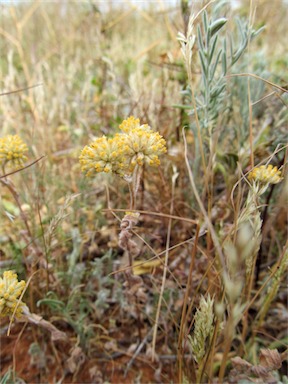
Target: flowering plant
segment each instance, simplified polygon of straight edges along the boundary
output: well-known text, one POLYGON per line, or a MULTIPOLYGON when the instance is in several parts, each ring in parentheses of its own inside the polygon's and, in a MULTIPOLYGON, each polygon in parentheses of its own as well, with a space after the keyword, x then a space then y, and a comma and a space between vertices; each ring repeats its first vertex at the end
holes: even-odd
POLYGON ((142 166, 145 164, 152 166, 160 166, 159 156, 167 151, 165 141, 159 133, 152 130, 150 126, 146 124, 140 125, 140 120, 132 116, 120 123, 121 133, 117 133, 113 138, 108 138, 104 136, 97 138, 91 143, 83 148, 79 159, 82 167, 82 171, 89 177, 94 176, 99 172, 114 173, 121 177, 129 177, 137 166, 142 166))
POLYGON ((282 179, 281 175, 281 171, 275 166, 273 167, 270 163, 268 166, 262 165, 259 167, 255 167, 250 173, 248 177, 249 180, 260 183, 261 184, 275 184, 279 183, 282 179))
POLYGON ((18 135, 8 135, 0 139, 0 164, 4 167, 6 163, 11 162, 16 166, 20 166, 28 159, 24 153, 28 151, 28 147, 27 146, 18 135))
POLYGON ((25 304, 21 301, 18 300, 26 284, 24 280, 18 281, 16 274, 11 271, 5 271, 3 274, 3 278, 0 278, 0 317, 8 316, 12 316, 16 307, 16 311, 15 313, 16 317, 20 317, 22 313, 23 307, 25 304))

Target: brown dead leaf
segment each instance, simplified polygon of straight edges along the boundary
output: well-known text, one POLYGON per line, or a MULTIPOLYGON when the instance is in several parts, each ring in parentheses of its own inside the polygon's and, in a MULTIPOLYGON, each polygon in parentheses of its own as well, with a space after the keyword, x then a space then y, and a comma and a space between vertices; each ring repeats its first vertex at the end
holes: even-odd
POLYGON ((31 323, 35 324, 47 330, 51 333, 51 338, 53 341, 60 340, 67 340, 67 335, 63 332, 57 329, 54 325, 49 322, 45 320, 40 316, 36 314, 30 313, 30 312, 27 306, 26 305, 23 309, 23 315, 20 321, 27 321, 31 323))
POLYGON ((152 361, 152 356, 154 360, 157 364, 160 360, 159 355, 153 351, 153 349, 151 345, 149 345, 148 347, 147 345, 146 351, 146 355, 148 358, 148 359, 152 361))
POLYGON ((66 361, 67 367, 71 373, 75 373, 77 369, 79 369, 82 364, 83 364, 85 360, 85 356, 81 348, 77 346, 72 349, 71 355, 67 361, 67 363, 66 361))
POLYGON ((235 369, 240 372, 247 372, 247 370, 250 370, 252 366, 252 364, 251 364, 245 360, 237 356, 237 357, 231 359, 232 364, 235 369))
POLYGON ((99 367, 95 366, 89 369, 89 371, 90 377, 93 382, 93 384, 102 384, 103 382, 103 377, 102 372, 97 368, 99 367))
POLYGON ((282 367, 281 356, 277 350, 261 349, 259 359, 260 364, 255 366, 251 364, 245 360, 239 357, 232 358, 231 360, 233 367, 229 375, 229 383, 236 383, 243 379, 248 379, 256 383, 260 379, 266 383, 272 384, 277 383, 277 381, 271 372, 282 367))
POLYGON ((135 343, 131 344, 127 351, 127 353, 132 355, 136 350, 138 346, 138 343, 135 343))
POLYGON ((266 379, 270 377, 270 370, 268 367, 264 367, 260 365, 256 365, 258 366, 254 366, 251 368, 251 372, 257 377, 264 379, 266 379))
POLYGON ((282 365, 282 361, 281 356, 277 350, 276 349, 272 350, 266 349, 261 349, 260 352, 259 362, 261 366, 266 367, 272 369, 270 370, 280 369, 282 365))

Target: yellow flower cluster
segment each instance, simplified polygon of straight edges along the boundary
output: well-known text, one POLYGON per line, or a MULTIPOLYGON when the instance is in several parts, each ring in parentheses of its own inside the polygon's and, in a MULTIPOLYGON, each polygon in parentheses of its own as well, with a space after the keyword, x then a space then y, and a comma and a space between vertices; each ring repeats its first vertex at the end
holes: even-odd
POLYGON ((167 151, 165 141, 159 133, 154 131, 146 124, 140 125, 140 120, 132 116, 122 122, 119 127, 122 132, 117 134, 112 138, 108 138, 104 136, 100 138, 96 138, 90 145, 85 146, 81 153, 79 160, 82 167, 82 171, 88 176, 93 176, 97 173, 102 172, 112 172, 122 176, 131 174, 137 165, 142 166, 145 164, 152 166, 160 166, 159 156, 167 151))
POLYGON ((16 274, 11 271, 5 271, 3 274, 3 278, 0 278, 0 318, 8 315, 12 315, 14 311, 17 304, 18 306, 15 314, 17 318, 21 315, 24 304, 21 300, 18 305, 18 299, 22 292, 25 286, 25 281, 23 280, 19 282, 16 274))
POLYGON ((119 125, 119 129, 124 132, 128 133, 131 129, 138 128, 140 127, 140 119, 138 118, 133 117, 135 116, 131 116, 125 120, 119 125))
POLYGON ((263 165, 259 167, 254 168, 250 173, 248 177, 249 180, 257 182, 263 184, 276 184, 280 182, 282 180, 281 173, 276 166, 274 168, 271 164, 267 166, 263 165))
POLYGON ((123 159, 124 145, 121 145, 121 141, 119 137, 112 138, 108 138, 104 136, 100 138, 96 138, 90 145, 85 146, 81 153, 80 158, 80 162, 82 167, 82 171, 88 176, 94 176, 95 173, 104 172, 113 172, 122 175, 124 167, 123 159))
POLYGON ((4 165, 10 161, 16 166, 21 166, 27 159, 27 157, 23 154, 28 151, 28 147, 27 146, 18 135, 9 135, 3 138, 0 138, 0 162, 3 166, 4 165))

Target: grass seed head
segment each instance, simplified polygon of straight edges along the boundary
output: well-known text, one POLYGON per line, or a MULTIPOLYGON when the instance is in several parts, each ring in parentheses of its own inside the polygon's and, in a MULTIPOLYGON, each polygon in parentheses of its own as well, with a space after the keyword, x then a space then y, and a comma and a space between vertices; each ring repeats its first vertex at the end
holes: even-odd
POLYGON ((191 337, 189 338, 191 346, 193 353, 193 357, 199 364, 205 355, 207 347, 210 343, 213 334, 214 328, 214 312, 213 308, 214 300, 209 294, 206 300, 202 295, 200 302, 199 308, 197 310, 195 317, 195 325, 193 338, 191 337))

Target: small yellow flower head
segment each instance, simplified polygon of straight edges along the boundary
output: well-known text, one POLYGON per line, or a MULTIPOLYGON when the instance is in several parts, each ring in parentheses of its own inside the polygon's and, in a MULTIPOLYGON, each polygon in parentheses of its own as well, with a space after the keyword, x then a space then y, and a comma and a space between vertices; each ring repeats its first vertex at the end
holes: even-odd
POLYGON ((15 309, 16 305, 18 305, 17 309, 15 314, 17 318, 21 316, 23 307, 25 305, 21 300, 18 304, 19 298, 25 286, 25 280, 18 281, 16 274, 11 271, 5 271, 3 274, 3 278, 0 278, 0 317, 4 317, 8 315, 12 315, 15 309))
POLYGON ((122 138, 117 136, 113 138, 108 138, 104 136, 100 138, 96 138, 93 142, 88 145, 84 147, 79 158, 82 170, 88 177, 92 177, 99 172, 103 172, 107 173, 112 172, 122 175, 125 167, 123 155, 123 145, 121 146, 122 142, 122 138))
POLYGON ((126 133, 127 133, 133 129, 141 127, 140 126, 140 121, 139 119, 134 117, 135 116, 130 116, 130 117, 123 121, 119 126, 120 130, 121 130, 126 133))
POLYGON ((146 131, 150 131, 151 129, 149 125, 148 124, 144 124, 140 126, 140 122, 139 118, 135 118, 134 116, 130 116, 130 117, 123 121, 119 126, 119 128, 122 132, 127 133, 131 132, 134 129, 140 128, 141 130, 146 131))
POLYGON ((130 159, 129 164, 130 170, 134 169, 136 165, 143 166, 145 162, 147 165, 156 166, 160 166, 160 161, 158 156, 166 152, 167 152, 166 143, 162 136, 159 133, 152 130, 149 125, 145 124, 140 126, 140 121, 131 116, 118 127, 126 134, 122 135, 125 137, 125 152, 130 159))
POLYGON ((23 154, 28 151, 28 147, 27 146, 18 135, 9 135, 3 138, 0 138, 0 163, 5 164, 9 162, 10 160, 14 165, 18 166, 21 166, 27 159, 27 157, 23 154))
POLYGON ((125 216, 130 216, 138 219, 140 217, 140 213, 138 212, 130 211, 126 211, 125 214, 125 216))
POLYGON ((274 168, 271 164, 267 166, 263 165, 259 167, 254 168, 250 173, 248 177, 249 180, 257 182, 261 184, 276 184, 280 182, 283 178, 281 177, 281 173, 276 166, 274 168))

